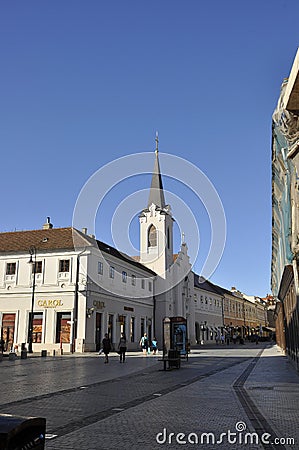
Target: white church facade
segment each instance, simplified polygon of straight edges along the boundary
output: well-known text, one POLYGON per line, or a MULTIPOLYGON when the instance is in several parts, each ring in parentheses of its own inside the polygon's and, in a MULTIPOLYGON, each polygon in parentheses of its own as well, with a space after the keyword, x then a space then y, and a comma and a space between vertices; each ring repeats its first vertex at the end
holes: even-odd
MULTIPOLYGON (((54 228, 48 219, 42 229, 0 233, 0 321, 1 337, 7 350, 31 343, 34 352, 45 350, 49 352, 73 352, 98 351, 104 335, 107 331, 113 344, 117 344, 121 331, 126 333, 129 350, 137 350, 141 335, 146 332, 150 339, 156 337, 162 348, 162 323, 164 318, 178 316, 187 319, 188 337, 191 345, 201 341, 200 328, 201 321, 200 285, 192 270, 188 255, 187 245, 183 240, 178 252, 174 256, 173 241, 173 219, 170 207, 165 201, 157 147, 148 204, 140 214, 140 256, 137 260, 87 234, 86 228, 81 231, 71 228, 54 228)), ((223 309, 218 295, 212 314, 214 333, 220 332, 223 325, 223 309)), ((208 327, 209 319, 207 310, 204 322, 208 327)))

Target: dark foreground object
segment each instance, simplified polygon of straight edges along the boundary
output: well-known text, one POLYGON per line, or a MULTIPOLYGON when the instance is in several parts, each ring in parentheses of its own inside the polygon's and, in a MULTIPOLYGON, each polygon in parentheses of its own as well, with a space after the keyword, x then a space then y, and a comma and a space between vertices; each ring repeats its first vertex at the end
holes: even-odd
POLYGON ((44 418, 15 416, 6 414, 0 414, 0 450, 25 450, 30 449, 39 450, 43 450, 45 447, 46 419, 44 418))
POLYGON ((157 360, 159 361, 163 361, 164 372, 165 370, 166 372, 166 367, 168 362, 168 370, 170 370, 174 368, 179 369, 180 367, 181 360, 179 351, 170 349, 168 352, 167 358, 165 354, 163 357, 164 358, 157 360))

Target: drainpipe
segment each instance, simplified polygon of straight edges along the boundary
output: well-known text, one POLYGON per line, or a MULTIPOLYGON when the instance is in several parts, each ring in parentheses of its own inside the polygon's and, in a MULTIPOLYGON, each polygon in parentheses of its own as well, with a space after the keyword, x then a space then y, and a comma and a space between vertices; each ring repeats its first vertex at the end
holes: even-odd
POLYGON ((76 268, 75 292, 74 303, 74 308, 73 325, 73 332, 72 349, 72 353, 74 353, 75 349, 75 345, 77 337, 78 317, 78 302, 79 286, 79 282, 80 262, 80 258, 82 254, 86 251, 87 247, 85 247, 84 250, 77 255, 76 268))

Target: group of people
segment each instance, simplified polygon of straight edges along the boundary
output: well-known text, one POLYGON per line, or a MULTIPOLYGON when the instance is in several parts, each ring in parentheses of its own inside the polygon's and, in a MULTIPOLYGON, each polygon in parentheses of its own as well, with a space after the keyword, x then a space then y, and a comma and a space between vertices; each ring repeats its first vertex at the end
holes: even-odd
MULTIPOLYGON (((151 353, 156 354, 158 350, 158 344, 156 338, 153 338, 150 343, 146 333, 145 332, 139 343, 142 349, 144 354, 146 355, 151 353)), ((104 353, 105 357, 104 363, 106 364, 109 363, 109 354, 112 350, 112 345, 108 333, 106 333, 102 341, 102 347, 98 354, 104 353)), ((120 359, 120 363, 124 363, 126 354, 127 346, 127 340, 125 334, 121 332, 120 340, 119 340, 117 353, 119 354, 120 359)))
POLYGON ((143 351, 143 354, 146 355, 151 353, 151 350, 155 356, 158 350, 158 344, 156 338, 154 337, 150 343, 146 333, 144 333, 144 334, 140 340, 140 342, 139 344, 143 351))
MULTIPOLYGON (((104 363, 108 363, 109 361, 109 354, 112 349, 112 347, 110 339, 108 335, 108 333, 106 333, 102 341, 102 348, 99 353, 104 353, 105 357, 105 359, 104 363)), ((118 353, 120 357, 120 363, 124 363, 125 361, 125 355, 127 348, 127 341, 124 333, 122 331, 120 338, 118 346, 118 353)))

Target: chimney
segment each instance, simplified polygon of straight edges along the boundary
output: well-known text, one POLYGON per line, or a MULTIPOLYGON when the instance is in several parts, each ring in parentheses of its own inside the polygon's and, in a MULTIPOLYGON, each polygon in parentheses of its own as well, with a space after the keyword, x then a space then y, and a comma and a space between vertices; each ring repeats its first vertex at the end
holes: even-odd
POLYGON ((43 229, 45 230, 54 228, 53 227, 53 225, 50 221, 50 217, 47 217, 47 222, 43 225, 43 229))
POLYGON ((85 227, 83 228, 82 229, 82 233, 86 235, 87 233, 87 228, 85 227))

